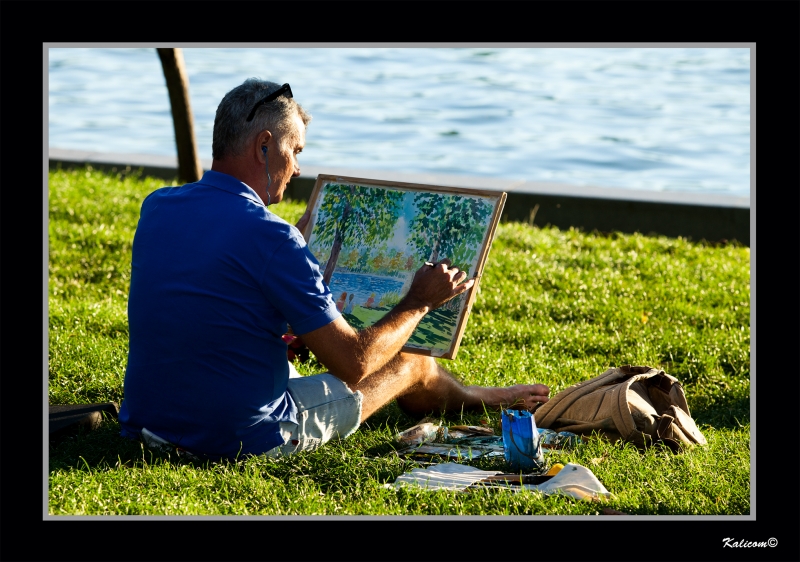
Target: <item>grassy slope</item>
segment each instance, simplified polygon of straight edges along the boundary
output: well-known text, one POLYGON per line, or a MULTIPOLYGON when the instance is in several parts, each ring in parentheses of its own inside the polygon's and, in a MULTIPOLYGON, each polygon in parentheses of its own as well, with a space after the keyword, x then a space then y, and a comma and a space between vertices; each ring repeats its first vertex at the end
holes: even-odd
MULTIPOLYGON (((589 467, 616 497, 608 505, 631 514, 748 514, 750 509, 749 416, 750 326, 749 249, 733 245, 713 247, 680 239, 634 235, 604 236, 510 223, 499 226, 479 294, 456 360, 441 362, 469 384, 499 385, 520 382, 543 382, 556 392, 575 382, 596 376, 612 365, 633 364, 661 367, 682 381, 694 416, 710 445, 678 456, 655 449, 644 452, 594 439, 571 453, 557 453, 552 462, 576 462, 589 467)), ((212 466, 195 466, 183 460, 156 455, 118 436, 119 426, 111 420, 95 432, 65 441, 50 451, 50 514, 586 514, 598 512, 598 505, 536 494, 487 491, 469 493, 398 491, 383 486, 416 465, 393 456, 392 434, 415 423, 392 404, 369 420, 352 438, 315 451, 278 460, 259 458, 212 466)), ((89 170, 51 173, 49 188, 49 399, 52 404, 121 401, 127 348, 126 298, 130 271, 130 249, 142 198, 164 182, 147 178, 112 176, 89 170)), ((302 214, 303 204, 286 202, 272 208, 292 223, 302 214)), ((453 415, 444 421, 477 423, 482 416, 453 415)), ((475 467, 503 469, 502 460, 475 461, 475 467)), ((321 367, 313 361, 298 367, 306 375, 321 367)), ((499 427, 499 415, 491 414, 488 421, 499 427)))

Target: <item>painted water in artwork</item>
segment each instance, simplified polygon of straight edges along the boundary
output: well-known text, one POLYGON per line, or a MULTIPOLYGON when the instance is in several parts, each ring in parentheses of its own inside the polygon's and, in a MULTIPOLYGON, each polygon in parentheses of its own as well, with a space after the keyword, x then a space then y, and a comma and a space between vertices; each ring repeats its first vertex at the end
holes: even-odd
MULTIPOLYGON (((344 183, 328 182, 323 184, 312 210, 312 230, 308 238, 309 247, 319 262, 324 278, 346 320, 357 330, 374 324, 395 306, 408 291, 415 273, 426 261, 433 262, 448 258, 454 267, 467 271, 469 278, 475 275, 487 240, 499 194, 494 197, 344 183)), ((406 345, 411 348, 430 351, 432 356, 444 356, 452 348, 469 295, 468 291, 425 316, 406 345)))

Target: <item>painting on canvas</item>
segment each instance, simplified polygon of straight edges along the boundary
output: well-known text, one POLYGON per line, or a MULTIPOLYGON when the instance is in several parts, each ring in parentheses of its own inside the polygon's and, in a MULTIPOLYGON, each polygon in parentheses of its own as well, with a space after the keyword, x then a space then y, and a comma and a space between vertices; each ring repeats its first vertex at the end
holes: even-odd
POLYGON ((454 188, 347 177, 319 175, 310 199, 311 217, 304 236, 345 319, 357 330, 373 325, 396 305, 408 291, 416 271, 426 262, 436 262, 446 258, 477 281, 471 289, 426 315, 404 347, 404 351, 451 359, 455 358, 506 197, 504 192, 463 188, 454 188))

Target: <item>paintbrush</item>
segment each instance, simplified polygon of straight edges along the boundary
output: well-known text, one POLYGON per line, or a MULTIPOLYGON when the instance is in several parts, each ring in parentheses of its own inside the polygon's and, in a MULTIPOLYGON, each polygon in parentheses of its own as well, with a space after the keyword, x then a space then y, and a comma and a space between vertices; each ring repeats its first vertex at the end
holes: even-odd
POLYGON ((554 476, 542 475, 525 475, 510 473, 512 474, 501 474, 489 476, 480 481, 483 482, 492 483, 523 484, 532 484, 536 485, 541 484, 551 479, 554 476))

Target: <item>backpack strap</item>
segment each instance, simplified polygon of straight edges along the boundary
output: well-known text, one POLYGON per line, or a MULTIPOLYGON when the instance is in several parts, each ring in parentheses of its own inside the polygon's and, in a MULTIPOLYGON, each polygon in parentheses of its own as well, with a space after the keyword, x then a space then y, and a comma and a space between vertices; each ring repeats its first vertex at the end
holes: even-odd
POLYGON ((663 444, 671 449, 673 453, 678 453, 681 449, 681 445, 680 441, 674 438, 676 426, 674 424, 675 418, 667 414, 663 414, 660 418, 656 431, 657 438, 654 442, 663 444))
POLYGON ((618 432, 624 441, 629 441, 640 446, 649 446, 652 442, 652 436, 639 430, 636 426, 631 413, 631 407, 629 394, 631 385, 637 382, 657 377, 665 372, 654 368, 644 367, 635 367, 637 371, 625 381, 613 390, 612 397, 618 406, 612 409, 611 414, 618 432))
POLYGON ((671 406, 662 416, 658 426, 658 433, 659 437, 673 438, 686 445, 706 445, 707 441, 700 431, 693 419, 684 410, 677 406, 671 406))

